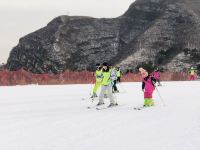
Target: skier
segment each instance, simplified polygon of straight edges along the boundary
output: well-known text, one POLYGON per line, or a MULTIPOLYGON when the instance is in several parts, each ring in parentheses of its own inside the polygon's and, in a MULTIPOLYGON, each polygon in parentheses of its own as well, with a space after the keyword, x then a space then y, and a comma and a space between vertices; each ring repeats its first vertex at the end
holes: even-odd
POLYGON ((190 73, 189 78, 190 81, 195 80, 195 71, 194 67, 191 67, 189 71, 189 75, 190 73))
POLYGON ((99 63, 97 64, 96 65, 96 72, 95 70, 96 81, 95 85, 93 89, 93 93, 91 97, 92 98, 93 98, 97 97, 97 93, 96 95, 97 91, 101 85, 102 80, 103 76, 102 72, 101 68, 102 69, 101 65, 99 63))
POLYGON ((144 107, 146 107, 153 106, 154 104, 152 97, 153 92, 155 88, 156 79, 150 75, 149 74, 145 69, 141 68, 139 68, 139 70, 142 76, 142 90, 144 93, 144 107))
POLYGON ((121 78, 121 71, 119 67, 117 67, 117 82, 120 82, 121 78))
POLYGON ((112 107, 117 105, 117 104, 114 99, 114 97, 112 93, 111 78, 110 80, 111 74, 111 73, 110 69, 108 65, 108 63, 104 62, 102 66, 102 72, 103 76, 102 81, 101 90, 99 98, 99 102, 98 102, 97 106, 105 104, 104 103, 104 102, 103 98, 105 93, 108 94, 108 98, 110 99, 110 105, 107 107, 112 107))
POLYGON ((110 66, 111 68, 111 78, 112 92, 115 93, 115 92, 118 93, 119 92, 116 85, 117 83, 117 77, 118 79, 117 75, 117 71, 115 67, 110 66))
POLYGON ((160 73, 158 68, 156 68, 152 74, 152 75, 156 80, 158 82, 158 86, 162 86, 160 82, 160 73))

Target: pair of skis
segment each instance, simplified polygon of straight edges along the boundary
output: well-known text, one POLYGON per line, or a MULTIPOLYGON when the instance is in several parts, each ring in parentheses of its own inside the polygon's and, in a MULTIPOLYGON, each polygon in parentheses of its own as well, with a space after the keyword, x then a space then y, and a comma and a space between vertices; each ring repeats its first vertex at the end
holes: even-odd
POLYGON ((112 108, 114 108, 118 106, 118 104, 116 105, 114 105, 110 107, 105 105, 97 106, 96 105, 92 106, 88 106, 87 109, 91 109, 95 108, 97 110, 102 110, 112 108))
MULTIPOLYGON (((103 109, 113 108, 113 107, 116 107, 119 106, 118 104, 111 107, 105 106, 105 105, 101 105, 101 106, 94 105, 94 104, 90 106, 87 106, 87 109, 94 109, 95 108, 96 110, 103 110, 103 109)), ((147 107, 141 106, 140 107, 134 107, 133 110, 141 110, 147 107)), ((90 98, 92 100, 92 104, 96 100, 96 97, 95 98, 90 98)), ((87 100, 85 98, 82 98, 82 100, 87 100)), ((120 105, 121 106, 121 105, 120 105)))
MULTIPOLYGON (((111 107, 105 106, 98 106, 94 105, 96 106, 88 106, 87 109, 91 109, 95 108, 97 110, 102 110, 111 108, 120 107, 117 105, 111 107)), ((134 107, 133 110, 142 110, 146 107, 134 107)))
POLYGON ((146 107, 141 106, 143 107, 135 107, 132 109, 137 110, 141 110, 145 108, 146 107))

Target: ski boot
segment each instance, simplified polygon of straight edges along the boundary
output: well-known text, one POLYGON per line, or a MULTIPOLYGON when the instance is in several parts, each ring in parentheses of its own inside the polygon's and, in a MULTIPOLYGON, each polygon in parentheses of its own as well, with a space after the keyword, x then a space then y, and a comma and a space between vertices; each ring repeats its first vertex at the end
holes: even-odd
POLYGON ((111 107, 118 106, 118 104, 116 103, 110 103, 108 107, 110 108, 111 107))
POLYGON ((89 98, 94 98, 98 97, 96 93, 92 93, 94 94, 89 98))
POLYGON ((104 102, 98 102, 96 106, 99 106, 104 105, 104 102))

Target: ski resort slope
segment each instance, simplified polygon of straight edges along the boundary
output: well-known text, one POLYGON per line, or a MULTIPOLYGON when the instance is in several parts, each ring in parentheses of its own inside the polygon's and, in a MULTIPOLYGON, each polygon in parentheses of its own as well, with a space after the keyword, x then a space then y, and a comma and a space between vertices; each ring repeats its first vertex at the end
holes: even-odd
MULTIPOLYGON (((117 84, 121 93, 115 95, 119 104, 117 107, 100 110, 92 109, 87 109, 87 107, 96 104, 97 100, 92 103, 89 98, 89 94, 91 89, 91 85, 72 85, 42 86, 34 85, 24 86, 0 87, 0 150, 200 150, 200 82, 198 81, 188 82, 162 82, 163 86, 157 88, 166 105, 164 107, 157 91, 154 92, 155 107, 147 108, 140 110, 134 110, 133 108, 143 105, 143 94, 141 90, 141 83, 123 83, 117 84)), ((110 100, 105 99, 107 106, 110 100)))

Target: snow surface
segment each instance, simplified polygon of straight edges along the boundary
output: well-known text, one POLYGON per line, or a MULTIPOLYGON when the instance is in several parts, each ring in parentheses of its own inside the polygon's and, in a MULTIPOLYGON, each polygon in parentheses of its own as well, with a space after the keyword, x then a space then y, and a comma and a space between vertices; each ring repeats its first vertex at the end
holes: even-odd
MULTIPOLYGON (((118 86, 121 92, 115 95, 120 107, 111 108, 102 110, 88 109, 86 107, 92 105, 88 97, 91 89, 91 85, 72 85, 42 86, 34 85, 24 86, 0 87, 0 150, 200 150, 200 81, 188 82, 163 82, 163 87, 157 87, 166 105, 164 108, 157 91, 154 92, 155 106, 141 110, 133 110, 133 107, 141 106, 143 103, 143 94, 141 90, 141 83, 120 83, 118 86)), ((106 104, 109 105, 109 100, 106 99, 106 104)), ((97 99, 93 104, 97 104, 97 99)))

